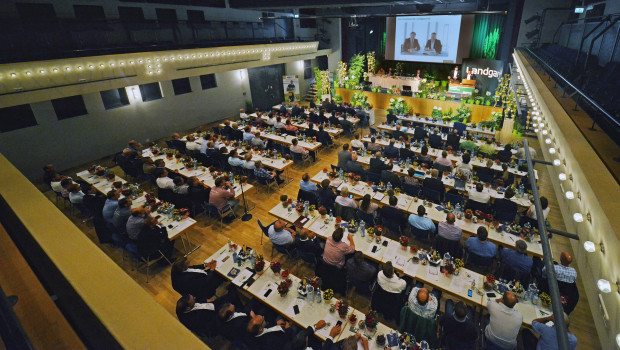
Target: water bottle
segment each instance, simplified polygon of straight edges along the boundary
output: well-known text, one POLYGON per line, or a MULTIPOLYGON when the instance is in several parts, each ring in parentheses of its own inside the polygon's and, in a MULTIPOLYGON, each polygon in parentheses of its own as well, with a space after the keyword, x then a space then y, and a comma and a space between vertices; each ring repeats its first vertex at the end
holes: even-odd
POLYGON ((320 304, 321 302, 322 304, 322 293, 320 289, 318 288, 317 287, 315 299, 316 303, 320 304))
POLYGON ((314 300, 314 289, 312 285, 308 285, 307 288, 307 299, 309 302, 313 302, 314 300))
POLYGON ((461 208, 460 203, 457 203, 455 207, 455 211, 457 218, 458 216, 461 212, 461 208))
POLYGON ((195 160, 194 158, 193 165, 194 170, 197 170, 198 166, 198 162, 196 158, 195 160))
POLYGON ((388 191, 392 190, 392 187, 391 182, 388 182, 386 188, 387 188, 387 192, 388 191))
POLYGON ((333 221, 333 212, 331 208, 330 211, 329 218, 330 222, 333 221))
POLYGON ((304 216, 309 217, 309 201, 305 201, 304 204, 304 216))
POLYGON ((238 260, 238 255, 236 251, 234 251, 232 256, 233 258, 233 262, 236 264, 237 263, 239 259, 238 260))
POLYGON ((520 197, 523 197, 524 195, 524 191, 525 191, 523 183, 522 185, 521 183, 518 187, 518 192, 520 197))
POLYGON ((359 225, 358 229, 360 232, 361 237, 365 237, 365 222, 363 221, 361 221, 359 225))

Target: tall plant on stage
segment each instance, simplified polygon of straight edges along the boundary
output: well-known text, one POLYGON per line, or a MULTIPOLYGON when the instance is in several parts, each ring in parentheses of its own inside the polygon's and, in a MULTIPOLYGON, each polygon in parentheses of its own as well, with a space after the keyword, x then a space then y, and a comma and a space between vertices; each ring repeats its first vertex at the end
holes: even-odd
POLYGON ((396 66, 395 67, 395 75, 400 76, 404 75, 405 71, 405 64, 402 62, 397 62, 396 66))
POLYGON ((469 120, 471 116, 471 108, 463 101, 460 106, 456 109, 455 118, 457 120, 460 122, 464 123, 468 123, 469 120))
POLYGON ((407 105, 402 97, 397 97, 399 98, 391 98, 390 101, 390 107, 395 115, 403 115, 409 113, 410 109, 411 108, 407 105))
POLYGON ((331 93, 330 88, 329 73, 330 72, 326 70, 320 72, 322 84, 322 94, 329 94, 331 93))
POLYGON ((367 63, 367 72, 371 74, 373 74, 375 73, 376 65, 375 53, 373 50, 372 52, 368 52, 366 55, 367 63))
POLYGON ((314 73, 316 84, 316 92, 317 90, 316 99, 318 101, 322 101, 323 87, 323 81, 321 76, 321 72, 318 67, 314 67, 314 73))
POLYGON ((369 107, 369 103, 367 101, 367 96, 361 91, 357 91, 352 95, 351 100, 351 104, 354 106, 359 106, 363 108, 365 108, 369 107))
POLYGON ((349 80, 357 84, 362 76, 364 71, 365 56, 361 54, 356 54, 351 57, 349 64, 349 75, 350 79, 349 80))
POLYGON ((338 86, 343 88, 345 84, 348 79, 348 68, 347 63, 340 61, 338 65, 339 65, 337 70, 336 81, 338 86))

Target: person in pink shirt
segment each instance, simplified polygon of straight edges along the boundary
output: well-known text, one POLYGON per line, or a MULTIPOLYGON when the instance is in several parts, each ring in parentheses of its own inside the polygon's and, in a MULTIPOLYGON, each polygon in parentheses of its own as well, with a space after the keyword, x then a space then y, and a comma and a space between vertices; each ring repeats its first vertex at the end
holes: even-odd
POLYGON ((447 158, 448 154, 447 155, 447 151, 443 151, 441 155, 441 157, 437 157, 434 163, 449 167, 450 167, 451 170, 453 167, 452 161, 447 158))
POLYGON ((345 257, 347 254, 351 254, 355 252, 355 246, 352 235, 349 232, 348 237, 349 244, 342 242, 344 232, 342 228, 337 228, 334 232, 331 237, 327 238, 323 254, 323 259, 326 263, 337 267, 342 269, 345 263, 345 257))

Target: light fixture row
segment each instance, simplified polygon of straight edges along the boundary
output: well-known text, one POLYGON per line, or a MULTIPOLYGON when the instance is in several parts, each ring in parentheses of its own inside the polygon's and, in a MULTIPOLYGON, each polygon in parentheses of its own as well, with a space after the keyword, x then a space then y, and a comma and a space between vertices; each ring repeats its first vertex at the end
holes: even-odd
MULTIPOLYGON (((22 73, 29 78, 36 73, 43 75, 63 72, 68 73, 74 71, 78 71, 100 69, 113 68, 117 66, 131 66, 147 64, 147 74, 161 73, 161 62, 171 62, 207 58, 211 59, 225 57, 240 56, 261 53, 263 60, 270 60, 272 52, 291 51, 310 49, 315 47, 315 44, 289 44, 281 46, 265 48, 249 49, 226 49, 222 51, 213 52, 212 50, 196 53, 180 55, 162 55, 152 58, 131 60, 94 64, 86 64, 74 66, 56 67, 46 69, 42 68, 37 71, 28 70, 22 73)), ((18 72, 13 71, 7 74, 9 78, 15 78, 19 76, 18 72)), ((4 76, 0 73, 0 79, 4 76)))

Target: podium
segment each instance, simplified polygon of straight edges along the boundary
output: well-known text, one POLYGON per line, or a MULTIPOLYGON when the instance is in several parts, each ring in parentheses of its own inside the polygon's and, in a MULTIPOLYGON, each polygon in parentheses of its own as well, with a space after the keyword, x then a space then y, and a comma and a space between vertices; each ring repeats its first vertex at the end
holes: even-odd
POLYGON ((461 84, 461 85, 469 87, 475 88, 476 82, 476 80, 474 80, 462 79, 461 84))

